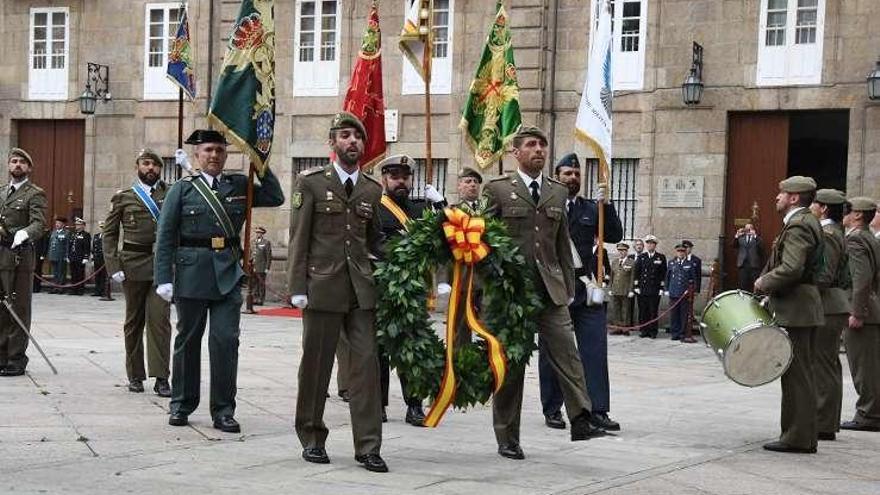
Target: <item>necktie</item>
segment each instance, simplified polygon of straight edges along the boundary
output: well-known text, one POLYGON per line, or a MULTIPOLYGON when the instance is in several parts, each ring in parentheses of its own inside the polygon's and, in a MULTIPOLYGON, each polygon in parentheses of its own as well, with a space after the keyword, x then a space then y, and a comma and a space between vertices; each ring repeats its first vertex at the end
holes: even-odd
POLYGON ((538 204, 540 198, 538 181, 533 181, 530 185, 531 193, 532 198, 536 205, 538 204))
POLYGON ((218 179, 216 176, 211 183, 211 189, 216 192, 218 191, 218 179))
POLYGON ((15 193, 17 189, 16 186, 12 185, 10 185, 10 187, 9 196, 10 196, 15 193))
POLYGON ((350 176, 349 178, 347 178, 344 184, 346 195, 350 197, 352 195, 354 184, 350 176))

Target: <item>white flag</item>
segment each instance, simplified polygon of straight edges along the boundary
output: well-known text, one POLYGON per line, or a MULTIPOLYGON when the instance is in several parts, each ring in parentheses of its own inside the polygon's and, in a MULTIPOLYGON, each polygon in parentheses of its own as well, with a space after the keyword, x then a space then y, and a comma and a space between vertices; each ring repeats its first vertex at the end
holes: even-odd
POLYGON ((430 78, 432 45, 432 38, 430 17, 433 10, 433 0, 407 0, 404 26, 400 37, 399 46, 405 57, 412 65, 424 82, 430 78), (421 14, 424 9, 428 14, 427 18, 422 18, 421 14))
POLYGON ((610 0, 597 0, 597 22, 588 54, 586 80, 576 120, 576 135, 590 144, 601 161, 608 165, 612 155, 612 56, 612 16, 610 0))

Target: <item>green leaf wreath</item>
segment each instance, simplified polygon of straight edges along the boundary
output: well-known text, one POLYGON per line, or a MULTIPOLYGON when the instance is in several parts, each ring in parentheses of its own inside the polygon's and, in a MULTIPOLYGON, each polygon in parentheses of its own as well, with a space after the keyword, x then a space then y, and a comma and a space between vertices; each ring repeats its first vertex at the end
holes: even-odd
MULTIPOLYGON (((424 399, 435 397, 439 389, 445 362, 444 342, 432 326, 426 303, 429 286, 425 275, 438 268, 450 266, 453 259, 442 229, 444 214, 426 209, 423 217, 408 222, 408 233, 394 238, 388 243, 385 260, 379 263, 374 273, 380 295, 377 311, 377 342, 390 358, 390 362, 407 381, 407 394, 424 399)), ((536 346, 534 336, 537 328, 534 318, 542 306, 523 257, 507 232, 506 226, 499 219, 487 218, 483 240, 490 248, 490 254, 476 265, 477 279, 482 281, 482 304, 479 317, 504 346, 510 377, 524 368, 536 346)), ((453 406, 463 408, 488 401, 493 391, 493 376, 489 365, 485 341, 479 340, 455 349, 454 369, 459 382, 453 406)))

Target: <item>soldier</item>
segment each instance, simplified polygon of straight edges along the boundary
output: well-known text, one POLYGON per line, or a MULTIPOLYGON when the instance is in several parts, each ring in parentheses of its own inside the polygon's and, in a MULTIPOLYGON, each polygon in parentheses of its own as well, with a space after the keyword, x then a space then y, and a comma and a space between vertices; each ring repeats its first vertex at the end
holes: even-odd
POLYGON ((254 305, 263 305, 265 300, 266 288, 266 277, 271 267, 272 259, 272 245, 270 241, 264 237, 266 230, 263 226, 258 226, 255 230, 256 236, 252 243, 251 258, 253 274, 255 279, 254 284, 254 305))
POLYGON ((643 239, 647 249, 637 257, 634 267, 634 287, 633 291, 637 297, 638 305, 639 325, 646 325, 641 328, 640 334, 641 338, 649 337, 653 339, 657 337, 659 324, 656 320, 647 325, 647 323, 657 319, 661 294, 664 290, 667 265, 667 259, 663 254, 656 251, 658 240, 654 235, 648 235, 643 239))
POLYGON ((70 264, 71 280, 71 285, 68 294, 75 295, 83 295, 84 291, 85 277, 85 266, 89 260, 91 248, 91 235, 85 231, 85 221, 80 218, 75 218, 75 230, 71 237, 68 247, 68 259, 70 264))
POLYGON ((459 173, 457 188, 459 196, 459 202, 456 206, 463 209, 466 208, 469 213, 475 213, 478 209, 483 179, 481 174, 471 167, 463 167, 460 174, 459 173))
POLYGON ((816 183, 811 177, 793 176, 780 182, 776 203, 776 211, 783 215, 783 228, 773 243, 773 250, 761 276, 754 283, 755 292, 769 295, 769 310, 776 315, 776 322, 787 330, 792 343, 793 355, 791 363, 781 380, 782 390, 781 422, 782 432, 779 440, 763 445, 766 450, 795 453, 815 453, 817 444, 817 405, 815 383, 813 374, 816 328, 825 323, 819 291, 815 284, 822 262, 822 248, 824 235, 818 220, 807 210, 815 197, 816 183))
MULTIPOLYGON (((693 261, 687 259, 687 248, 682 243, 675 245, 676 257, 668 261, 664 285, 668 291, 664 293, 668 296, 671 305, 686 295, 689 290, 696 285, 695 279, 698 278, 697 271, 697 264, 693 261)), ((672 310, 670 331, 672 340, 685 340, 685 326, 690 323, 690 309, 688 301, 681 301, 672 310)), ((696 342, 691 337, 690 342, 696 342)))
MULTIPOLYGON (((45 234, 47 201, 44 191, 29 180, 33 167, 33 161, 28 153, 18 148, 12 148, 8 153, 7 162, 10 179, 8 184, 0 187, 0 296, 10 298, 14 311, 29 330, 31 322, 31 303, 34 260, 33 242, 40 239, 45 234)), ((29 338, 5 307, 0 312, 0 376, 10 377, 24 375, 28 361, 26 353, 29 338)))
MULTIPOLYGON (((200 399, 201 340, 210 314, 210 333, 208 341, 210 356, 210 410, 214 428, 230 433, 240 433, 240 424, 234 419, 240 323, 242 269, 240 231, 246 218, 248 179, 244 174, 223 174, 227 158, 227 142, 219 132, 211 130, 195 130, 185 142, 196 146, 195 154, 201 173, 182 178, 167 191, 159 219, 154 274, 156 293, 169 302, 175 297, 178 316, 177 335, 174 343, 172 385, 169 424, 173 426, 188 425, 188 417, 198 406, 200 399)), ((267 169, 253 189, 253 206, 279 206, 285 201, 278 179, 267 169)), ((182 150, 177 153, 180 162, 186 160, 182 150)))
POLYGON ((56 216, 54 224, 54 228, 49 237, 48 258, 52 268, 53 279, 55 286, 48 291, 54 294, 62 293, 66 282, 68 247, 71 236, 66 227, 67 218, 60 216, 56 216))
POLYGON ((303 448, 302 457, 309 462, 323 464, 331 462, 324 447, 329 430, 323 422, 324 406, 340 331, 346 335, 350 353, 347 362, 352 372, 349 377, 350 410, 355 447, 355 459, 372 472, 388 472, 388 467, 380 455, 382 430, 379 370, 375 336, 376 291, 372 275, 371 257, 377 251, 380 238, 378 216, 382 187, 376 180, 358 170, 367 136, 362 123, 352 113, 340 112, 334 116, 330 126, 329 145, 336 158, 335 163, 303 172, 297 177, 291 204, 293 208, 292 234, 289 246, 289 291, 292 305, 303 309, 303 353, 299 369, 295 427, 303 448))
MULTIPOLYGON (((566 219, 567 187, 554 179, 542 175, 548 152, 548 140, 543 131, 536 127, 521 126, 512 141, 514 156, 519 164, 517 171, 489 181, 483 192, 488 216, 498 216, 505 223, 532 273, 538 292, 547 305, 537 317, 539 337, 544 339, 546 355, 562 389, 565 405, 571 425, 571 441, 585 440, 603 432, 591 424, 592 406, 587 390, 583 366, 575 346, 572 322, 568 307, 575 299, 575 279, 570 236, 566 219)), ((507 378, 493 399, 493 420, 499 455, 512 459, 525 459, 520 443, 520 421, 523 389, 524 369, 509 369, 507 378)))
MULTIPOLYGON (((618 259, 611 264, 611 284, 610 291, 612 299, 610 320, 613 325, 620 326, 631 326, 631 302, 634 297, 633 288, 633 279, 635 259, 628 254, 630 246, 624 242, 617 243, 618 259)), ((612 334, 630 335, 628 330, 613 330, 612 334)))
POLYGON ((106 292, 107 276, 105 268, 105 261, 103 251, 103 232, 105 221, 99 221, 98 226, 99 231, 93 235, 91 249, 93 262, 94 284, 94 289, 91 295, 93 297, 99 297, 104 296, 106 292))
MULTIPOLYGON (((478 214, 483 177, 476 169, 469 167, 463 167, 459 175, 457 186, 459 202, 454 206, 459 208, 471 215, 478 214)), ((466 345, 472 341, 471 329, 467 326, 465 311, 459 311, 457 315, 456 330, 456 345, 461 346, 466 345)), ((482 302, 482 281, 475 273, 472 296, 475 309, 479 312, 482 302)), ((451 267, 444 275, 446 280, 438 285, 438 293, 447 293, 451 291, 451 287, 448 282, 452 280, 452 272, 451 267)))
POLYGON ((817 330, 814 352, 815 356, 814 372, 816 385, 818 418, 817 423, 819 440, 834 440, 840 424, 842 395, 842 370, 839 355, 841 335, 851 309, 847 292, 851 284, 847 250, 842 225, 844 204, 846 200, 844 193, 833 189, 819 189, 809 210, 819 219, 824 234, 823 249, 825 262, 816 279, 822 301, 825 324, 817 330))
POLYGON ((113 280, 122 285, 126 305, 124 330, 125 360, 129 392, 144 393, 143 381, 149 376, 155 378, 154 391, 159 397, 171 397, 171 389, 168 382, 171 339, 170 304, 155 293, 154 274, 154 249, 156 245, 157 225, 168 186, 159 178, 164 162, 158 154, 148 149, 143 149, 135 157, 136 177, 131 187, 119 190, 111 199, 111 209, 106 218, 103 239, 103 249, 106 254, 107 268, 113 280), (146 326, 147 371, 144 368, 144 330, 146 326))
POLYGON ((842 423, 840 429, 875 432, 880 431, 880 299, 877 294, 880 289, 880 242, 868 231, 868 226, 876 216, 876 204, 871 198, 856 197, 848 200, 845 207, 843 223, 847 230, 846 239, 852 283, 851 313, 844 334, 844 340, 854 386, 858 396, 855 415, 852 420, 842 423))

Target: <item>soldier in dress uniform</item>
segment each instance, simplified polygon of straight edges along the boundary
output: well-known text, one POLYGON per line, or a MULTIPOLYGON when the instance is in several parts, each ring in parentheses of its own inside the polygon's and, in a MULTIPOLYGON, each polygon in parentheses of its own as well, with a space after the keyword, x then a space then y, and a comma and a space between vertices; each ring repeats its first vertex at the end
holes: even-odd
MULTIPOLYGON (((634 290, 638 303, 639 325, 644 324, 656 319, 658 315, 661 294, 665 289, 665 282, 667 267, 667 260, 665 255, 656 251, 658 240, 654 235, 648 235, 643 239, 647 249, 637 256, 634 267, 634 290)), ((641 328, 640 337, 657 338, 659 322, 655 322, 641 328)))
MULTIPOLYGON (((687 258, 687 247, 681 242, 675 246, 676 256, 668 262, 664 284, 667 290, 666 294, 669 298, 671 305, 680 298, 686 295, 689 290, 696 285, 697 271, 697 263, 687 258)), ((670 331, 672 340, 683 340, 685 336, 685 327, 690 321, 690 307, 688 301, 683 301, 672 309, 670 331)))
POLYGON ((107 282, 107 274, 105 269, 105 261, 103 251, 103 229, 105 224, 103 220, 98 223, 99 231, 94 234, 92 238, 92 244, 91 248, 92 252, 94 280, 94 289, 91 296, 96 297, 104 296, 107 282))
POLYGON ((259 225, 255 230, 256 236, 252 243, 251 258, 253 274, 255 279, 254 284, 254 292, 253 296, 255 305, 263 305, 265 300, 266 290, 266 277, 271 267, 272 259, 272 246, 271 241, 264 237, 266 233, 266 229, 259 225))
POLYGON ((841 429, 880 432, 880 296, 880 242, 870 233, 868 226, 876 215, 876 201, 866 197, 856 197, 847 200, 843 223, 847 230, 846 239, 852 283, 851 313, 844 334, 844 340, 854 386, 857 393, 856 410, 852 420, 841 423, 841 429))
POLYGON ((66 279, 68 252, 68 246, 70 242, 71 235, 66 226, 67 218, 60 216, 56 216, 54 224, 54 228, 49 236, 48 258, 52 268, 53 281, 57 287, 50 288, 49 292, 54 294, 63 293, 63 287, 66 283, 66 279))
POLYGON ((776 211, 783 216, 783 228, 773 243, 772 252, 762 274, 754 283, 756 293, 769 295, 769 310, 776 315, 776 322, 787 330, 792 343, 793 353, 791 364, 781 378, 782 393, 781 422, 782 431, 779 440, 763 445, 766 450, 797 453, 815 453, 817 445, 817 403, 814 377, 816 329, 825 323, 820 294, 815 282, 821 268, 824 237, 819 221, 811 214, 808 208, 815 198, 816 182, 810 177, 794 176, 781 181, 776 199, 776 211))
MULTIPOLYGON (((178 322, 173 354, 172 393, 169 422, 173 426, 186 426, 189 416, 198 406, 200 398, 201 341, 210 317, 210 332, 208 343, 210 355, 210 411, 214 428, 231 433, 240 433, 240 425, 234 418, 239 346, 242 270, 240 231, 246 218, 248 177, 239 173, 223 173, 227 158, 227 143, 219 132, 211 130, 195 130, 185 142, 196 147, 194 155, 201 173, 178 180, 167 192, 159 219, 154 275, 156 293, 169 302, 174 298, 177 306, 178 322)), ((284 200, 282 189, 275 175, 268 168, 253 189, 253 206, 260 207, 280 206, 284 200)), ((180 151, 176 154, 182 161, 185 155, 180 151)))
POLYGON ((302 457, 309 462, 323 464, 331 462, 324 447, 329 431, 323 420, 327 392, 340 333, 346 334, 349 349, 348 366, 350 370, 348 388, 356 461, 372 472, 388 472, 388 467, 380 455, 382 432, 380 385, 375 329, 376 292, 371 258, 376 255, 381 236, 377 217, 383 188, 374 178, 360 171, 359 166, 367 136, 363 125, 358 118, 348 112, 339 112, 331 121, 328 143, 336 158, 332 164, 302 172, 296 179, 292 200, 293 214, 289 256, 288 281, 292 305, 303 309, 303 352, 299 369, 295 427, 303 449, 302 457))
POLYGON ((144 393, 143 381, 149 376, 155 378, 154 391, 159 397, 171 397, 171 388, 168 381, 171 343, 170 304, 155 293, 154 274, 154 256, 158 223, 168 187, 160 178, 164 161, 153 150, 145 149, 137 153, 135 160, 136 177, 130 187, 119 190, 111 199, 111 209, 105 220, 103 248, 106 254, 107 268, 113 280, 122 285, 125 301, 124 343, 128 390, 134 393, 144 393), (144 331, 146 327, 147 370, 144 366, 144 331))
MULTIPOLYGON (((614 326, 631 326, 631 302, 634 298, 633 287, 633 280, 635 259, 629 255, 629 244, 620 241, 617 245, 618 259, 611 263, 611 282, 610 291, 612 300, 610 306, 611 310, 610 321, 614 326)), ((630 335, 628 330, 613 330, 612 334, 630 335)))
MULTIPOLYGON (((633 239, 632 245, 634 252, 629 255, 629 257, 633 263, 633 271, 635 268, 635 262, 639 255, 640 255, 644 252, 645 246, 644 242, 641 238, 633 239)), ((633 296, 630 300, 630 321, 629 325, 632 326, 636 324, 639 320, 639 315, 638 311, 637 298, 634 291, 633 296)), ((635 272, 634 274, 633 281, 635 281, 635 272)))
MULTIPOLYGON (((33 160, 27 152, 18 148, 12 148, 6 156, 10 181, 0 188, 0 292, 0 296, 11 297, 12 307, 25 326, 31 328, 31 303, 34 260, 33 242, 38 240, 45 234, 47 201, 44 191, 30 181, 29 177, 33 167, 33 160)), ((7 377, 24 375, 28 360, 27 354, 28 337, 5 307, 0 312, 0 376, 7 377)))
POLYGON ((68 246, 68 259, 70 264, 71 280, 71 285, 68 294, 75 295, 83 295, 85 282, 85 267, 90 258, 92 241, 91 236, 85 229, 86 222, 80 218, 75 218, 75 229, 71 236, 68 246))

